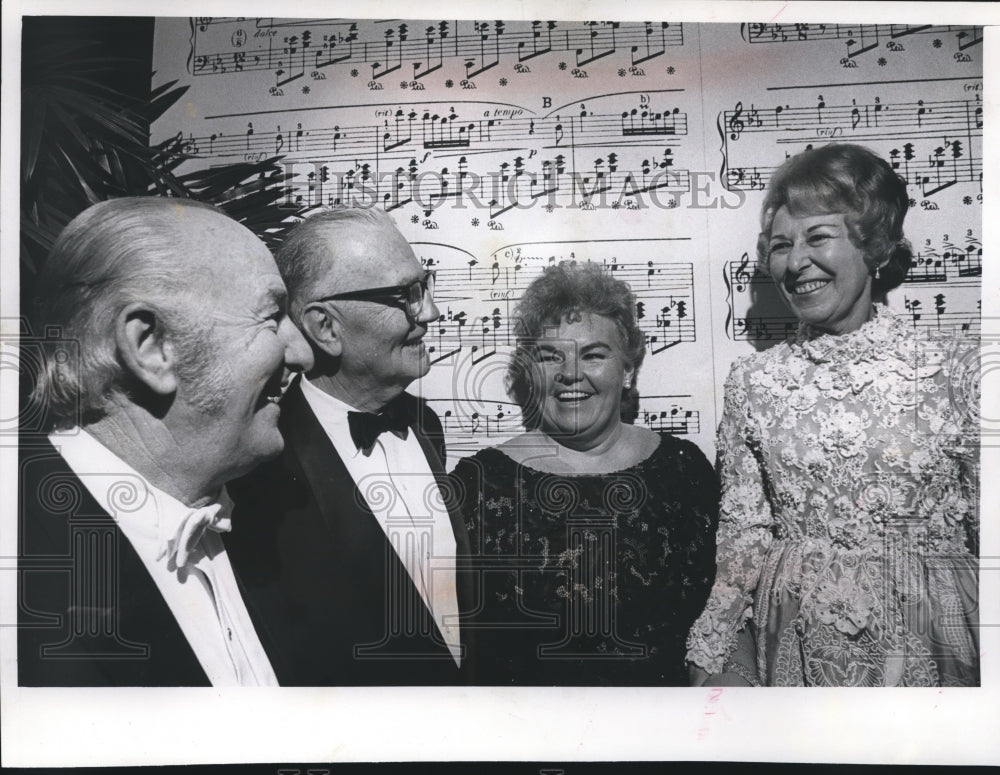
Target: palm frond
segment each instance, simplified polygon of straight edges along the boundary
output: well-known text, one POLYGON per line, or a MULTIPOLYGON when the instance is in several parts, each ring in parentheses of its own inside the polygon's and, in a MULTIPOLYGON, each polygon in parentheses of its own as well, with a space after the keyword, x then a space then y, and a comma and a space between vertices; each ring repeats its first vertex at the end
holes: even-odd
POLYGON ((133 60, 103 55, 97 42, 75 40, 69 33, 36 46, 22 46, 21 252, 22 276, 30 283, 62 228, 89 204, 109 198, 132 195, 157 195, 196 199, 215 204, 272 245, 281 239, 304 208, 279 206, 285 194, 281 156, 259 162, 206 166, 180 136, 150 145, 149 126, 173 106, 188 90, 173 79, 152 88, 137 98, 110 85, 117 70, 142 64, 133 60))

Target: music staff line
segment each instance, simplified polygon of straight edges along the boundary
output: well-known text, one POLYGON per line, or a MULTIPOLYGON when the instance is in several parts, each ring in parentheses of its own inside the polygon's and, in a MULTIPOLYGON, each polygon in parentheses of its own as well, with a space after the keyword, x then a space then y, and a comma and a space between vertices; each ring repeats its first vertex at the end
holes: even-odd
POLYGON ((513 150, 527 142, 544 143, 541 147, 554 149, 591 144, 602 147, 613 141, 619 148, 663 143, 688 134, 688 116, 677 107, 659 111, 641 107, 614 113, 597 113, 583 109, 577 114, 530 118, 491 118, 463 119, 453 111, 399 109, 378 111, 385 114, 381 122, 365 125, 304 128, 301 121, 283 130, 278 123, 274 131, 259 131, 252 120, 247 122, 246 130, 237 134, 214 133, 198 136, 191 134, 185 139, 184 151, 197 158, 221 158, 251 155, 324 158, 406 158, 414 151, 440 151, 472 149, 479 145, 494 144, 500 149, 513 150))
POLYGON ((410 22, 382 27, 368 40, 359 29, 360 22, 352 22, 345 33, 333 20, 313 22, 296 34, 284 35, 276 47, 277 34, 262 34, 278 28, 258 28, 252 38, 239 28, 230 37, 230 48, 205 51, 198 46, 209 25, 192 20, 194 36, 191 55, 191 74, 197 76, 264 70, 274 71, 276 88, 335 64, 363 64, 370 68, 373 82, 397 71, 403 79, 417 81, 441 69, 447 61, 462 61, 467 81, 497 66, 503 60, 516 57, 518 65, 558 52, 573 52, 575 69, 616 54, 620 50, 628 51, 630 67, 636 67, 662 56, 669 47, 684 45, 683 24, 664 22, 530 22, 530 29, 514 30, 512 22, 464 22, 458 21, 410 22), (464 33, 458 31, 470 25, 473 31, 464 33))
POLYGON ((882 143, 898 142, 886 152, 893 167, 911 184, 919 185, 924 197, 929 196, 959 183, 978 183, 981 190, 983 165, 981 155, 983 112, 981 100, 920 100, 904 103, 883 103, 877 96, 872 103, 828 106, 821 95, 815 107, 779 106, 765 109, 737 102, 733 110, 721 112, 717 125, 723 144, 723 172, 727 187, 748 190, 764 190, 775 167, 747 166, 732 162, 734 153, 748 153, 744 146, 748 135, 766 137, 768 133, 783 133, 773 144, 798 144, 813 137, 822 142, 849 137, 853 141, 868 139, 882 143), (879 131, 874 137, 869 130, 879 131))
MULTIPOLYGON (((892 167, 905 179, 908 185, 919 185, 922 196, 929 197, 957 184, 966 183, 976 183, 982 189, 983 160, 977 157, 946 157, 947 146, 942 145, 923 159, 917 160, 911 144, 906 144, 903 149, 893 148, 889 154, 892 167)), ((729 167, 727 162, 724 172, 725 185, 730 189, 755 190, 765 190, 776 167, 729 167)))
MULTIPOLYGON (((461 399, 427 398, 428 402, 440 417, 451 448, 454 439, 456 448, 468 449, 463 444, 473 443, 475 449, 482 440, 513 436, 523 432, 522 417, 519 407, 511 401, 500 401, 466 402, 461 399)), ((697 434, 701 432, 700 411, 688 409, 682 402, 686 399, 691 399, 691 395, 651 395, 640 397, 640 408, 635 423, 654 431, 682 435, 697 434)))
MULTIPOLYGON (((957 248, 939 253, 933 250, 914 252, 912 265, 903 281, 903 285, 946 285, 950 287, 980 287, 982 272, 982 247, 978 242, 964 250, 957 248)), ((751 285, 773 285, 773 280, 760 266, 745 253, 740 261, 731 261, 727 266, 727 285, 738 293, 746 292, 751 285)))
MULTIPOLYGON (((531 270, 521 264, 501 266, 498 260, 490 266, 479 266, 474 259, 465 267, 438 268, 436 260, 423 259, 424 266, 438 269, 436 300, 441 311, 440 317, 429 325, 425 340, 432 364, 448 360, 467 350, 474 364, 493 357, 503 348, 514 346, 515 340, 511 311, 520 298, 520 294, 537 274, 537 269, 531 270)), ((636 319, 646 336, 645 344, 650 355, 656 355, 682 343, 696 341, 693 272, 691 263, 668 263, 648 261, 645 267, 639 264, 619 264, 615 258, 610 265, 603 263, 610 273, 629 284, 636 296, 636 319)), ((555 263, 555 257, 550 257, 548 264, 555 263)))
POLYGON ((881 24, 821 24, 799 23, 786 24, 774 23, 750 23, 741 25, 741 36, 749 44, 810 42, 830 40, 845 40, 847 58, 851 59, 878 48, 885 39, 892 42, 915 35, 942 35, 955 33, 957 52, 963 52, 982 43, 982 28, 974 26, 953 26, 881 24))
POLYGON ((450 204, 454 209, 485 210, 491 223, 509 211, 540 206, 547 209, 578 208, 583 210, 612 209, 639 209, 653 205, 665 208, 678 207, 679 198, 691 190, 690 171, 670 167, 667 171, 660 169, 673 163, 668 154, 662 162, 644 160, 638 169, 619 169, 616 153, 607 156, 595 158, 589 170, 567 172, 564 156, 542 159, 536 167, 529 167, 522 156, 500 163, 497 170, 482 176, 468 170, 468 160, 463 156, 452 167, 422 168, 413 159, 409 165, 374 176, 368 164, 341 172, 330 172, 326 164, 317 171, 312 164, 306 173, 286 173, 284 182, 272 183, 283 188, 284 205, 314 207, 348 205, 363 207, 381 206, 387 213, 412 205, 423 211, 427 228, 438 228, 431 217, 436 209, 450 204))
MULTIPOLYGON (((799 324, 795 316, 773 316, 769 315, 747 316, 738 316, 731 310, 727 322, 726 333, 733 341, 783 341, 796 334, 799 324)), ((929 312, 925 313, 919 300, 912 301, 906 300, 906 313, 900 313, 917 331, 959 331, 979 336, 981 329, 980 314, 961 311, 948 312, 939 303, 929 312)))
POLYGON ((859 128, 882 130, 881 136, 908 137, 911 132, 940 132, 982 135, 983 108, 978 96, 976 100, 917 101, 906 103, 883 104, 878 97, 870 104, 833 105, 829 107, 821 97, 815 107, 792 107, 787 105, 770 108, 745 107, 739 101, 733 111, 723 112, 723 122, 731 141, 737 141, 746 133, 792 131, 817 133, 834 129, 853 132, 859 128))
MULTIPOLYGON (((492 264, 474 259, 467 261, 465 267, 444 267, 433 257, 421 259, 424 267, 437 271, 436 298, 447 300, 469 298, 471 294, 489 300, 498 288, 511 292, 519 300, 518 293, 526 288, 537 276, 543 265, 552 266, 564 258, 553 254, 546 259, 530 263, 523 261, 494 260, 492 264)), ((693 264, 661 260, 653 261, 619 263, 616 258, 609 263, 605 260, 601 262, 605 270, 614 277, 627 282, 635 294, 690 294, 693 284, 693 264)), ((419 243, 415 243, 415 248, 421 257, 424 251, 419 243)), ((575 253, 570 253, 572 259, 576 258, 575 253)))
MULTIPOLYGON (((467 350, 475 364, 494 357, 503 349, 514 346, 515 336, 510 310, 518 299, 512 298, 499 302, 489 311, 489 305, 481 309, 488 314, 470 314, 467 307, 480 305, 448 302, 442 299, 438 306, 443 309, 440 317, 429 325, 424 341, 432 364, 450 360, 467 350)), ((647 353, 652 357, 683 343, 694 343, 697 338, 692 299, 689 295, 678 294, 658 299, 645 298, 637 301, 637 316, 640 327, 644 331, 647 353)))
MULTIPOLYGON (((908 185, 920 186, 922 196, 928 197, 960 183, 976 183, 982 193, 983 159, 966 150, 961 141, 942 138, 941 143, 919 159, 916 148, 913 142, 890 148, 886 154, 893 169, 905 179, 908 185)), ((731 166, 728 154, 724 159, 723 175, 727 188, 749 190, 765 190, 777 166, 731 166)), ((935 143, 925 143, 929 147, 935 143)))
MULTIPOLYGON (((979 333, 979 311, 961 310, 948 310, 948 291, 963 288, 979 288, 982 269, 982 249, 977 240, 971 240, 969 247, 963 251, 954 246, 942 253, 932 250, 915 254, 914 263, 900 288, 904 294, 904 306, 906 314, 914 328, 925 330, 943 330, 956 329, 966 332, 979 333), (922 299, 910 298, 909 294, 926 287, 930 294, 926 308, 922 299), (957 277, 949 274, 949 265, 957 272, 957 277)), ((783 341, 797 332, 798 322, 793 315, 737 315, 736 294, 748 294, 753 285, 772 290, 774 282, 746 252, 740 260, 727 262, 723 279, 727 289, 727 317, 725 327, 728 336, 736 341, 783 341)))

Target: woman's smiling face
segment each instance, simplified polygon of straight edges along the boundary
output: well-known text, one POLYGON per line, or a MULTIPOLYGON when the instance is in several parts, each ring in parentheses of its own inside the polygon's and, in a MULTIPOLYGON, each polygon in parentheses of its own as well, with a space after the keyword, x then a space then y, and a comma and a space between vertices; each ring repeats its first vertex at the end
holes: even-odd
POLYGON ((591 449, 607 439, 620 422, 620 409, 623 385, 627 376, 631 379, 634 369, 625 360, 621 335, 615 322, 604 316, 586 313, 569 323, 564 317, 554 334, 538 340, 531 372, 531 390, 540 414, 539 430, 564 445, 576 449, 591 449))
POLYGON ((789 213, 787 206, 781 206, 773 219, 768 247, 770 273, 784 299, 800 321, 830 333, 841 334, 855 330, 871 318, 871 277, 862 251, 851 240, 844 213, 833 213, 795 216, 789 213))

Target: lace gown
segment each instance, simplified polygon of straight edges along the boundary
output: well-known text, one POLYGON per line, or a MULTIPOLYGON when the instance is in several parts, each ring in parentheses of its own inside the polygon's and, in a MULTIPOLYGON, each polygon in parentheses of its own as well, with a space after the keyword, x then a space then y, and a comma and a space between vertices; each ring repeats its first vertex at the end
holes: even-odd
POLYGON ((693 443, 663 434, 655 453, 631 468, 605 475, 566 475, 545 473, 517 463, 498 449, 487 449, 459 462, 452 476, 463 503, 476 563, 481 567, 480 608, 475 617, 477 683, 488 685, 687 685, 684 644, 687 631, 704 605, 714 576, 714 546, 719 492, 716 476, 708 460, 693 443))
POLYGON ((970 339, 918 337, 901 319, 879 305, 874 318, 856 331, 842 336, 820 335, 803 325, 795 339, 736 362, 726 383, 724 415, 718 433, 718 458, 723 490, 717 553, 717 576, 708 604, 688 636, 688 660, 711 673, 733 670, 767 685, 869 686, 978 686, 977 575, 978 501, 977 350, 970 339))

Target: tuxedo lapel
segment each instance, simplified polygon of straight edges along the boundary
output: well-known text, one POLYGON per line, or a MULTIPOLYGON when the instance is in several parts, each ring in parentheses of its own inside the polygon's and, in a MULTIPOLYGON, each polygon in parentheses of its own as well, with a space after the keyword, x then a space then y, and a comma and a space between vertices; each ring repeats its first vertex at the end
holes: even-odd
MULTIPOLYGON (((288 486, 309 493, 297 507, 278 540, 281 547, 285 594, 294 600, 303 620, 295 625, 296 638, 340 643, 340 653, 354 652, 354 656, 335 670, 308 655, 297 657, 305 670, 312 670, 313 676, 300 674, 297 683, 388 684, 457 683, 458 674, 434 619, 374 514, 369 509, 349 471, 297 385, 283 398, 280 425, 287 444, 284 456, 285 474, 291 478, 288 486), (424 635, 391 635, 393 620, 423 621, 424 635), (318 674, 335 677, 316 679, 318 674)), ((441 459, 425 434, 413 429, 440 487, 444 473, 441 459)), ((454 533, 468 544, 464 528, 454 533)))
MULTIPOLYGON (((367 506, 346 466, 296 384, 282 402, 282 423, 288 445, 295 459, 295 466, 300 469, 309 484, 325 523, 334 535, 342 534, 360 519, 377 521, 367 506)), ((433 442, 423 430, 423 423, 418 421, 412 426, 439 487, 447 494, 448 483, 443 463, 433 442)), ((467 554, 469 550, 467 531, 456 508, 448 508, 459 554, 467 554)))
POLYGON ((294 458, 293 467, 301 471, 316 502, 318 512, 330 535, 340 541, 347 539, 349 544, 355 543, 349 539, 356 536, 366 520, 374 520, 374 516, 363 504, 357 487, 338 453, 296 384, 282 402, 281 426, 288 448, 287 454, 294 458))
POLYGON ((224 536, 238 588, 241 596, 245 604, 252 623, 273 670, 279 686, 286 684, 291 673, 291 668, 288 664, 283 651, 280 647, 280 638, 279 633, 275 631, 275 627, 281 627, 280 623, 274 621, 268 613, 268 608, 262 605, 254 593, 254 589, 246 584, 226 541, 224 536))
POLYGON ((51 444, 21 448, 20 529, 19 684, 38 686, 208 686, 209 681, 170 610, 135 550, 107 512, 97 502, 51 444), (91 632, 94 620, 106 622, 99 632, 91 632), (100 585, 82 583, 89 578, 101 578, 100 585))
POLYGON ((431 411, 421 401, 415 413, 417 420, 413 427, 443 496, 443 502, 448 511, 456 546, 456 586, 460 616, 460 629, 463 652, 462 670, 470 684, 474 679, 473 661, 469 655, 475 650, 474 633, 468 625, 478 592, 476 569, 471 566, 471 543, 458 500, 455 496, 454 486, 445 469, 445 451, 442 428, 436 414, 431 411))

